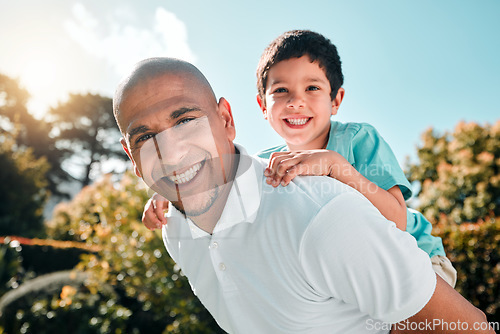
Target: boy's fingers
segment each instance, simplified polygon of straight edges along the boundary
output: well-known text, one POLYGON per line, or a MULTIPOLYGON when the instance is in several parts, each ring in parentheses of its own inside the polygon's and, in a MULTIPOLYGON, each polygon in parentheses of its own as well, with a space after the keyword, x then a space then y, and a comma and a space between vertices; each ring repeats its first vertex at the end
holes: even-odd
POLYGON ((266 183, 274 187, 277 187, 280 183, 280 177, 279 180, 276 176, 274 177, 267 177, 266 179, 266 183))
POLYGON ((143 224, 150 230, 153 230, 161 227, 161 223, 152 209, 152 207, 151 207, 146 211, 144 213, 142 219, 143 224))
POLYGON ((281 178, 285 175, 287 174, 288 170, 297 165, 301 162, 300 158, 296 157, 291 157, 293 158, 286 158, 280 161, 280 163, 276 166, 275 170, 275 174, 279 176, 281 178))
POLYGON ((274 170, 275 170, 277 165, 279 165, 281 161, 285 159, 294 157, 294 153, 292 152, 276 152, 271 155, 271 156, 269 160, 267 168, 270 169, 271 175, 274 170))
POLYGON ((286 155, 290 155, 294 153, 291 152, 273 152, 270 157, 270 161, 271 160, 274 158, 286 155))
POLYGON ((167 221, 166 220, 164 213, 164 211, 168 209, 168 204, 169 202, 165 200, 158 200, 154 201, 154 212, 156 216, 162 224, 166 224, 167 221))
POLYGON ((286 174, 286 175, 283 176, 281 183, 281 185, 285 186, 289 184, 296 176, 301 175, 309 175, 308 173, 308 169, 306 165, 300 163, 296 165, 295 165, 288 170, 286 174))

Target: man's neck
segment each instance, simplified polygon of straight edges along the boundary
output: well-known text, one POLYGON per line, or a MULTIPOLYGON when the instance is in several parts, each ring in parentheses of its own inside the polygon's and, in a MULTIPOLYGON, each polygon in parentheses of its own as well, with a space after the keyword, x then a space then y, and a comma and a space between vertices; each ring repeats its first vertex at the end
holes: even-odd
POLYGON ((220 219, 226 205, 228 197, 235 179, 239 163, 240 155, 239 151, 235 147, 235 154, 231 155, 231 160, 228 165, 231 166, 228 173, 226 174, 226 178, 227 182, 218 188, 218 193, 217 198, 209 210, 201 215, 194 217, 189 217, 199 228, 208 233, 212 234, 215 227, 217 223, 220 219))

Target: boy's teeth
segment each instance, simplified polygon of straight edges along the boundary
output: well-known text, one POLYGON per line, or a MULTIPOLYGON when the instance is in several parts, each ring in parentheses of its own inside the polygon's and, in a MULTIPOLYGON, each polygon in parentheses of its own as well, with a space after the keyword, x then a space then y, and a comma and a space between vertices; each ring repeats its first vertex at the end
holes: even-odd
POLYGON ((287 119, 288 122, 293 125, 304 125, 308 120, 308 118, 293 118, 291 119, 287 119))
POLYGON ((194 178, 201 167, 201 163, 198 163, 183 173, 172 176, 168 176, 169 179, 173 182, 177 184, 182 184, 187 182, 193 179, 194 178))

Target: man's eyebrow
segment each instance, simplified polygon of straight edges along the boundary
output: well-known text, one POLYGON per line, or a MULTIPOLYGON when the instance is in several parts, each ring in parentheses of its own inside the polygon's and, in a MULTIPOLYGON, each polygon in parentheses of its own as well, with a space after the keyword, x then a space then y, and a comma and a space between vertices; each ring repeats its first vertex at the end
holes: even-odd
POLYGON ((131 138, 138 134, 143 133, 144 133, 150 130, 147 126, 142 125, 137 127, 136 127, 129 131, 128 136, 129 134, 129 138, 131 138))
POLYGON ((170 116, 171 119, 176 119, 185 114, 186 113, 193 111, 200 111, 201 109, 197 107, 183 107, 181 108, 176 110, 172 112, 172 113, 170 116))

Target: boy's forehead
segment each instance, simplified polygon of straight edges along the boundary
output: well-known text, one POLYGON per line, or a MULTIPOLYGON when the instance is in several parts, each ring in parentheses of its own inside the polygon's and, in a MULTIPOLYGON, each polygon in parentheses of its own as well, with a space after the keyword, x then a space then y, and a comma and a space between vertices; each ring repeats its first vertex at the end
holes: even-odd
POLYGON ((294 69, 296 71, 302 69, 307 70, 304 76, 311 79, 317 79, 318 75, 323 79, 328 80, 324 69, 318 60, 312 61, 310 57, 307 54, 300 57, 295 57, 281 60, 270 67, 267 74, 267 78, 268 84, 272 81, 274 83, 278 83, 283 80, 283 78, 295 75, 294 69), (309 70, 313 68, 314 73, 309 70))

